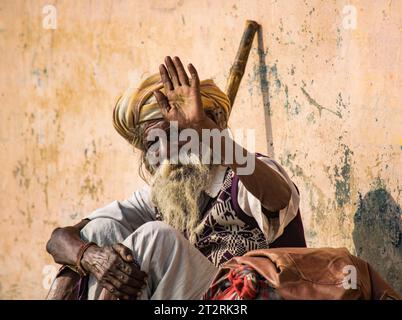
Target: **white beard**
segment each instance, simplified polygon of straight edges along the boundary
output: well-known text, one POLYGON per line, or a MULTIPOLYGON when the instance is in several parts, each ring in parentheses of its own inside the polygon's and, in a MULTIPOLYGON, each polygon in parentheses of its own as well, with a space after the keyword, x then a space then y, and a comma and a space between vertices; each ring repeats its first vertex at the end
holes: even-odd
POLYGON ((170 164, 168 160, 164 160, 161 165, 157 168, 151 180, 151 198, 154 204, 158 209, 162 216, 163 221, 178 230, 182 232, 186 231, 189 241, 194 244, 196 240, 196 234, 198 230, 201 216, 199 209, 199 203, 202 191, 204 191, 208 185, 210 180, 210 166, 201 163, 200 158, 191 153, 186 160, 186 164, 170 164))

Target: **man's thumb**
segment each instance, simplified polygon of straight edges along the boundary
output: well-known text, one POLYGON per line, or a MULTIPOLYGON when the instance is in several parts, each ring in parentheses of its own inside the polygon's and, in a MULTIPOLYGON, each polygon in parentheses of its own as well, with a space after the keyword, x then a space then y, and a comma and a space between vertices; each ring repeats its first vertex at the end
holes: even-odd
POLYGON ((118 253, 125 262, 134 262, 134 259, 131 250, 122 244, 120 243, 116 244, 115 244, 112 246, 114 250, 118 253))

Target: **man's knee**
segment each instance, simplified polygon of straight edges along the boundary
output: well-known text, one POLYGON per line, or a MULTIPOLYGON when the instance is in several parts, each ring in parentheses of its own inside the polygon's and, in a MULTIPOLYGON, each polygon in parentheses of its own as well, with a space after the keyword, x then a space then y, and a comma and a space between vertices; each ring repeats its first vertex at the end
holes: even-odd
POLYGON ((164 238, 168 237, 170 238, 175 237, 179 237, 182 235, 178 231, 164 222, 160 221, 151 221, 153 222, 148 222, 139 227, 136 231, 136 233, 139 233, 145 236, 155 236, 158 238, 164 238))
POLYGON ((144 224, 138 228, 127 238, 123 244, 127 243, 128 244, 133 241, 138 242, 142 242, 154 245, 165 244, 175 242, 178 240, 185 240, 184 236, 181 233, 164 222, 158 221, 152 221, 144 224))
POLYGON ((94 242, 100 246, 113 245, 111 244, 122 242, 131 232, 119 222, 113 219, 107 218, 96 218, 87 223, 85 227, 81 230, 80 235, 82 239, 88 242, 94 242))

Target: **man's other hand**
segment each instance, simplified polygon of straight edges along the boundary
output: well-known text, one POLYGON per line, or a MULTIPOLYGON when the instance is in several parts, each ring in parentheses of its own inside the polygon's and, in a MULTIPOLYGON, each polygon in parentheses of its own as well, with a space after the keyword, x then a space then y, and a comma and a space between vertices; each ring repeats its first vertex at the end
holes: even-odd
POLYGON ((138 266, 134 263, 132 253, 128 248, 121 244, 114 244, 116 245, 103 247, 91 246, 86 250, 81 261, 83 268, 95 276, 101 286, 102 286, 117 298, 126 300, 135 299, 141 294, 141 290, 145 287, 147 274, 140 270, 138 266))

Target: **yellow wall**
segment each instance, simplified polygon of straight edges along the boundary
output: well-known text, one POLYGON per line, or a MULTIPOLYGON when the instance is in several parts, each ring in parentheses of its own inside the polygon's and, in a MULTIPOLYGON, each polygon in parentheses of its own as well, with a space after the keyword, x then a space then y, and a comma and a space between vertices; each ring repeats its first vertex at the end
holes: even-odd
POLYGON ((124 199, 142 183, 137 174, 137 159, 132 150, 112 128, 111 115, 116 96, 129 85, 157 70, 165 55, 179 55, 186 63, 190 61, 197 67, 202 78, 211 77, 223 88, 247 18, 262 23, 263 50, 258 51, 255 41, 231 119, 232 128, 256 128, 256 150, 272 155, 284 165, 301 191, 301 210, 310 246, 344 246, 368 260, 401 292, 402 241, 401 237, 402 169, 402 52, 402 1, 320 1, 316 0, 260 1, 198 1, 194 0, 120 1, 29 1, 1 0, 0 5, 0 169, 1 175, 0 298, 44 298, 48 281, 55 270, 52 260, 45 252, 45 243, 54 227, 74 223, 91 211, 115 199, 124 199), (47 5, 52 3, 57 11, 57 29, 46 29, 52 26, 47 5), (356 29, 349 18, 348 3, 356 9, 356 29), (272 109, 264 117, 264 105, 272 109), (272 135, 273 147, 266 140, 272 135))

